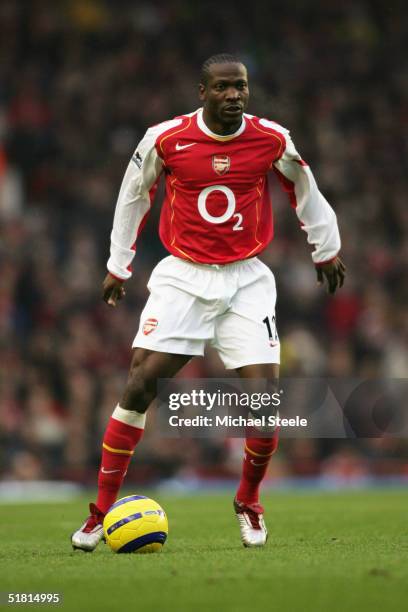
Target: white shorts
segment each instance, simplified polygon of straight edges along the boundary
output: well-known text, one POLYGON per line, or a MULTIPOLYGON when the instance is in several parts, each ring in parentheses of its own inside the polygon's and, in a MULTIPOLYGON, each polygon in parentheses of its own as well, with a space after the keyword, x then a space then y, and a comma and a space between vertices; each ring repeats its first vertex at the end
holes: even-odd
POLYGON ((141 314, 139 329, 132 347, 141 347, 155 351, 203 357, 206 343, 210 343, 217 351, 226 368, 231 369, 253 364, 280 362, 280 347, 275 320, 276 287, 274 276, 270 269, 258 259, 254 258, 224 265, 212 265, 191 263, 171 255, 162 260, 154 269, 147 285, 151 294, 141 314))

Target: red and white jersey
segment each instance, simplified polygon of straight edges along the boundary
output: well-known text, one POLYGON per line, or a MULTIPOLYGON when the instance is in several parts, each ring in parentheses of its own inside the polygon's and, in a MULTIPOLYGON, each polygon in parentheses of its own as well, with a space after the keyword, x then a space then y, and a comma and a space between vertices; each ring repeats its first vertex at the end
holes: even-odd
POLYGON ((193 262, 211 264, 224 264, 252 257, 264 250, 273 237, 272 204, 268 187, 268 173, 275 171, 289 196, 309 243, 315 246, 312 257, 315 264, 328 261, 335 257, 340 248, 340 240, 335 213, 319 191, 310 169, 297 152, 287 130, 275 122, 245 114, 240 127, 234 134, 223 136, 211 132, 204 122, 201 108, 193 113, 185 115, 149 128, 133 155, 124 177, 117 202, 111 239, 111 255, 108 262, 108 270, 117 277, 127 280, 131 275, 130 265, 135 253, 135 243, 149 212, 159 177, 163 172, 165 176, 165 196, 161 212, 159 233, 163 244, 171 254, 193 262))

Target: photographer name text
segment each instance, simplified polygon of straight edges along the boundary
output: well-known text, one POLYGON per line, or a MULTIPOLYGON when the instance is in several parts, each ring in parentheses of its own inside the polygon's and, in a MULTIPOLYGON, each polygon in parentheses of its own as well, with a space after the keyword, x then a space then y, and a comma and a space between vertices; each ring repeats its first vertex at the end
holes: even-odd
POLYGON ((283 418, 279 416, 262 416, 255 418, 250 417, 246 418, 242 416, 230 416, 232 415, 210 417, 205 415, 198 415, 192 418, 182 417, 172 414, 169 418, 169 426, 174 427, 253 427, 257 428, 262 427, 277 427, 281 428, 292 427, 307 427, 308 423, 307 419, 297 416, 293 418, 283 418))

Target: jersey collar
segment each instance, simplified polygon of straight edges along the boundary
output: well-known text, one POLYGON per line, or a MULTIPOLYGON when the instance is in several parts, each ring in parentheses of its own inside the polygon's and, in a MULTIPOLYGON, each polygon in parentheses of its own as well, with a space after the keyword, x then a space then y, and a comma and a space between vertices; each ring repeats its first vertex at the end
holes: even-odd
POLYGON ((245 117, 243 115, 241 125, 235 133, 227 135, 220 135, 213 132, 208 128, 203 119, 203 110, 201 107, 197 112, 197 124, 200 129, 208 136, 219 141, 227 141, 235 138, 242 134, 245 129, 246 125, 245 117))

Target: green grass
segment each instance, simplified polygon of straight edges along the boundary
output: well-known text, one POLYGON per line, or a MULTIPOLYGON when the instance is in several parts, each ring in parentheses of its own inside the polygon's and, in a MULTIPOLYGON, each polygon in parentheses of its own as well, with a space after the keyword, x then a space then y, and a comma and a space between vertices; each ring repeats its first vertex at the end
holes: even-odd
POLYGON ((14 505, 0 506, 0 591, 62 592, 64 599, 62 609, 85 611, 101 610, 180 611, 258 611, 350 612, 399 611, 406 608, 408 597, 408 527, 407 522, 408 492, 394 491, 345 493, 270 494, 263 499, 271 538, 264 549, 244 549, 240 544, 237 524, 233 515, 230 495, 205 495, 186 497, 174 497, 153 494, 168 512, 170 526, 169 538, 161 554, 145 555, 115 555, 102 543, 93 555, 71 550, 68 536, 83 520, 86 509, 84 500, 66 504, 14 505))

